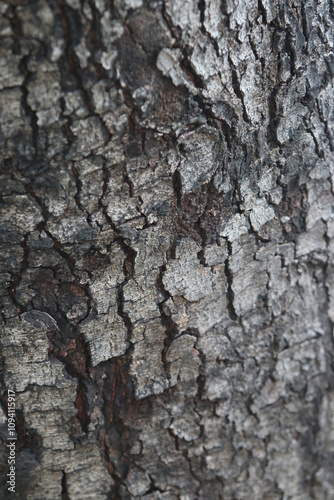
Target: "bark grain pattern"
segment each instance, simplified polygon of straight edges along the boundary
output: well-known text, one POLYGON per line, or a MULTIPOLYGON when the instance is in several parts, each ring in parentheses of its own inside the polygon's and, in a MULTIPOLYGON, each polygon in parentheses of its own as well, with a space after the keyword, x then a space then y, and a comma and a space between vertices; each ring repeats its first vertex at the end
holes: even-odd
MULTIPOLYGON (((333 363, 334 281, 334 176, 333 7, 331 0, 223 0, 33 0, 1 0, 0 40, 1 254, 1 356, 0 457, 4 479, 8 471, 6 441, 7 389, 16 391, 17 419, 16 498, 24 500, 130 499, 321 500, 334 499, 334 367, 333 363)), ((5 479, 1 481, 0 498, 11 498, 5 479)))

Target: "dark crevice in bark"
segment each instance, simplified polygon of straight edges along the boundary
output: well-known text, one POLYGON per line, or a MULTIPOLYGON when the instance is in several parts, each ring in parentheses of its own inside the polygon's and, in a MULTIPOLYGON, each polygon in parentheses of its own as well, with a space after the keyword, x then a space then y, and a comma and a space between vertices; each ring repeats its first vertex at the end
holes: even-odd
POLYGON ((122 319, 127 330, 127 338, 128 342, 131 342, 131 337, 133 329, 133 326, 129 316, 124 310, 124 301, 123 288, 123 284, 118 287, 117 297, 117 310, 118 314, 122 319))
POLYGON ((278 93, 281 87, 281 83, 274 86, 268 101, 269 121, 267 132, 267 136, 268 142, 271 147, 277 147, 281 148, 281 145, 277 139, 277 131, 279 123, 279 117, 277 107, 277 103, 276 101, 278 93))
POLYGON ((160 267, 159 273, 157 277, 156 284, 157 289, 165 296, 165 299, 158 304, 162 324, 163 324, 165 331, 164 349, 162 351, 162 361, 168 380, 170 380, 170 364, 167 359, 167 354, 172 342, 177 338, 180 332, 177 326, 173 321, 171 317, 166 313, 165 304, 171 297, 170 293, 165 289, 162 278, 164 273, 166 270, 166 266, 164 265, 160 267))
MULTIPOLYGON (((124 310, 124 301, 123 288, 129 281, 134 274, 136 256, 137 252, 128 245, 109 215, 108 216, 107 210, 102 201, 108 190, 108 172, 105 166, 103 172, 103 193, 99 201, 100 206, 107 221, 116 234, 118 240, 126 256, 124 260, 123 269, 125 279, 118 287, 117 296, 118 314, 122 319, 127 329, 128 341, 131 342, 131 336, 133 328, 130 318, 124 310)), ((131 189, 132 182, 128 187, 131 189)))
POLYGON ((181 32, 180 28, 174 26, 171 21, 169 16, 166 11, 166 4, 165 0, 163 0, 161 4, 161 14, 170 33, 173 39, 174 38, 177 42, 180 38, 181 32))
MULTIPOLYGON (((172 428, 170 427, 167 428, 168 433, 173 440, 174 442, 175 449, 178 451, 180 450, 179 442, 180 440, 176 434, 174 433, 172 428)), ((172 420, 171 425, 173 422, 172 420)))
POLYGON ((199 260, 203 267, 207 267, 207 265, 205 259, 205 252, 203 248, 202 250, 197 253, 198 260, 199 260))
POLYGON ((103 37, 101 33, 101 28, 100 17, 101 15, 95 5, 94 2, 89 0, 89 5, 91 9, 92 17, 89 34, 88 33, 87 40, 91 47, 92 61, 95 66, 98 79, 106 78, 108 77, 108 73, 104 68, 100 62, 98 61, 99 55, 105 48, 103 42, 103 37))
POLYGON ((21 73, 25 75, 24 83, 21 86, 22 98, 21 103, 26 115, 30 118, 30 124, 32 132, 32 144, 34 151, 34 157, 38 151, 38 137, 39 133, 38 120, 37 116, 36 111, 31 108, 28 101, 28 97, 29 93, 27 87, 31 74, 28 70, 27 65, 29 60, 29 56, 25 56, 22 60, 20 66, 21 73))
MULTIPOLYGON (((100 445, 101 453, 109 473, 113 479, 115 484, 111 498, 122 499, 120 490, 128 470, 127 459, 128 453, 124 448, 125 444, 123 440, 128 431, 121 416, 124 406, 131 404, 134 398, 134 390, 129 372, 132 351, 131 338, 133 327, 131 320, 124 308, 124 296, 123 291, 124 287, 134 275, 136 252, 128 245, 116 226, 107 212, 107 208, 103 203, 103 197, 107 194, 109 177, 106 165, 103 166, 103 179, 102 194, 99 201, 100 207, 109 225, 115 232, 115 241, 119 242, 125 254, 123 265, 124 280, 117 287, 117 312, 122 319, 127 330, 127 339, 130 344, 125 354, 102 363, 91 369, 91 375, 94 380, 94 373, 103 372, 103 405, 101 409, 105 419, 105 428, 99 426, 98 438, 100 445)), ((130 195, 132 195, 132 185, 129 179, 123 179, 129 184, 130 195)))
MULTIPOLYGON (((206 358, 204 354, 199 350, 198 349, 200 360, 201 360, 201 364, 199 368, 199 372, 198 376, 196 380, 197 384, 197 396, 200 401, 206 399, 205 387, 206 381, 205 366, 206 362, 206 358)), ((194 346, 197 350, 197 341, 194 346)))
POLYGON ((122 417, 124 407, 131 405, 134 396, 133 387, 129 375, 129 362, 124 355, 117 358, 114 358, 104 363, 104 370, 107 376, 104 380, 103 393, 104 394, 102 411, 105 418, 105 429, 101 428, 99 438, 104 457, 109 471, 115 483, 114 498, 120 500, 121 496, 120 489, 129 469, 128 459, 127 440, 130 432, 122 417))
POLYGON ((124 180, 128 186, 129 188, 129 197, 132 198, 134 197, 134 188, 133 183, 130 178, 126 170, 126 166, 124 169, 124 180))
POLYGON ((305 124, 305 129, 311 136, 313 140, 315 148, 315 151, 318 157, 322 159, 324 158, 324 151, 322 150, 316 137, 313 129, 311 128, 306 128, 307 126, 307 124, 305 124))
MULTIPOLYGON (((198 486, 195 491, 197 496, 199 495, 199 491, 202 484, 203 484, 203 480, 201 476, 202 471, 204 468, 205 470, 205 464, 203 463, 201 464, 201 468, 202 470, 196 471, 192 462, 192 458, 193 457, 189 456, 189 452, 187 448, 186 447, 183 451, 183 455, 187 461, 189 468, 190 473, 193 478, 198 485, 198 486)), ((221 500, 217 498, 216 500, 221 500)))
POLYGON ((232 287, 233 281, 233 276, 232 272, 230 268, 230 264, 229 260, 232 256, 233 251, 231 242, 227 240, 228 252, 228 257, 225 262, 225 273, 227 280, 228 287, 226 295, 227 303, 227 307, 230 318, 234 321, 235 321, 239 320, 234 307, 234 292, 232 287))
POLYGON ((245 211, 242 206, 243 202, 243 198, 241 193, 241 189, 240 182, 238 176, 239 175, 232 175, 232 180, 234 188, 232 192, 232 196, 231 203, 232 205, 235 209, 237 214, 243 215, 245 211))
POLYGON ((85 385, 83 379, 79 380, 78 378, 77 395, 74 405, 75 404, 77 411, 76 417, 79 421, 82 429, 85 434, 89 433, 88 432, 88 427, 90 420, 88 413, 88 409, 87 400, 85 394, 85 385))
MULTIPOLYGON (((31 54, 23 56, 19 64, 20 73, 24 76, 24 80, 21 86, 21 105, 26 115, 30 120, 32 135, 31 145, 33 146, 33 156, 37 155, 38 147, 38 136, 39 132, 38 121, 36 111, 32 109, 28 102, 28 93, 27 84, 28 84, 32 74, 28 69, 28 64, 31 54)), ((24 39, 24 35, 21 21, 17 13, 17 7, 15 6, 9 19, 13 32, 13 52, 18 55, 21 54, 21 40, 24 39)))
POLYGON ((267 23, 268 25, 267 14, 266 10, 261 0, 258 0, 258 10, 262 17, 263 21, 263 22, 266 26, 267 23))
MULTIPOLYGON (((184 72, 197 89, 201 89, 205 88, 205 84, 202 77, 196 73, 188 56, 187 55, 186 51, 185 50, 184 57, 180 63, 180 67, 184 72)), ((196 97, 200 99, 201 99, 200 95, 194 97, 196 101, 196 97)))
POLYGON ((285 37, 286 42, 285 47, 286 51, 289 56, 290 60, 291 71, 291 75, 294 76, 296 73, 296 56, 294 46, 295 44, 293 39, 293 35, 288 29, 286 32, 286 39, 285 37))
MULTIPOLYGON (((258 52, 257 51, 256 44, 253 40, 251 34, 249 34, 249 43, 253 53, 254 57, 256 61, 260 61, 264 62, 262 58, 259 58, 258 52)), ((263 65, 262 64, 262 69, 264 69, 263 65)))
POLYGON ((206 36, 214 48, 217 57, 220 58, 219 46, 217 41, 215 39, 207 29, 206 30, 205 23, 205 19, 206 1, 204 0, 199 0, 198 2, 198 6, 200 14, 201 29, 202 33, 206 36))
POLYGON ((90 114, 94 114, 94 109, 91 103, 90 97, 85 87, 80 66, 77 60, 77 56, 74 51, 74 48, 78 45, 82 29, 79 17, 75 10, 72 8, 62 0, 58 0, 58 5, 62 29, 63 29, 65 44, 66 42, 65 52, 70 73, 75 78, 76 85, 80 92, 84 105, 90 114))
POLYGON ((145 492, 145 496, 151 494, 155 492, 159 492, 164 493, 164 490, 163 490, 157 486, 154 480, 150 474, 149 477, 149 478, 151 482, 151 485, 149 489, 145 492))
POLYGON ((62 488, 61 493, 61 499, 64 500, 70 500, 70 499, 67 488, 66 472, 64 471, 62 471, 62 477, 61 484, 62 488))
POLYGON ((74 199, 77 206, 80 211, 84 213, 88 224, 94 229, 95 229, 95 225, 93 221, 92 220, 92 216, 89 212, 83 205, 81 199, 81 195, 83 187, 83 183, 81 179, 78 171, 75 166, 74 161, 71 167, 71 169, 74 179, 76 187, 76 192, 74 196, 74 199))
POLYGON ((49 332, 47 335, 49 343, 49 359, 53 358, 58 360, 63 364, 65 369, 69 375, 77 380, 77 395, 74 403, 77 410, 77 418, 84 433, 88 434, 88 427, 90 420, 89 413, 89 409, 86 392, 87 386, 90 382, 90 367, 91 363, 89 350, 87 345, 77 327, 73 327, 72 332, 72 338, 68 339, 60 333, 55 333, 49 332))
MULTIPOLYGON (((233 125, 230 125, 224 118, 216 116, 212 109, 209 102, 207 102, 203 96, 199 94, 194 96, 194 100, 199 106, 201 110, 209 125, 217 129, 219 134, 223 133, 223 138, 220 136, 222 140, 224 138, 229 151, 231 151, 233 143, 235 143, 236 139, 236 131, 233 125)), ((230 109, 231 113, 234 114, 234 110, 230 109)), ((234 117, 236 118, 236 114, 234 117)))
POLYGON ((37 194, 35 190, 33 185, 29 184, 27 187, 27 192, 32 196, 39 206, 44 220, 36 227, 40 230, 44 230, 48 237, 53 241, 54 249, 58 252, 60 256, 64 258, 68 265, 73 276, 75 276, 75 261, 73 257, 63 250, 63 246, 61 242, 47 229, 47 223, 49 216, 48 210, 46 206, 42 200, 37 194))
MULTIPOLYGON (((125 87, 119 82, 118 81, 119 88, 118 86, 119 89, 122 93, 124 100, 124 102, 129 109, 128 120, 128 124, 129 132, 134 136, 137 130, 137 122, 136 117, 138 113, 138 110, 137 110, 132 96, 129 90, 125 87)), ((127 156, 125 151, 124 149, 125 156, 127 156)))
POLYGON ((109 475, 113 478, 114 484, 113 493, 115 500, 120 500, 120 496, 121 478, 118 473, 116 463, 112 460, 113 450, 109 443, 108 436, 111 435, 114 440, 113 447, 118 448, 119 454, 121 451, 121 441, 124 430, 122 421, 119 419, 117 414, 115 412, 116 422, 114 416, 114 410, 116 394, 116 385, 117 383, 115 374, 116 360, 113 360, 113 363, 107 361, 103 371, 107 377, 103 386, 103 394, 105 392, 104 403, 101 409, 105 419, 106 419, 104 427, 100 426, 98 434, 98 440, 102 458, 107 468, 109 475))
POLYGON ((182 195, 182 185, 180 172, 177 168, 173 174, 172 179, 172 180, 175 197, 176 197, 177 205, 179 207, 181 203, 182 195))
MULTIPOLYGON (((86 392, 86 384, 90 377, 89 368, 91 364, 88 346, 78 328, 78 325, 69 325, 66 317, 63 317, 63 313, 57 306, 57 313, 61 315, 58 319, 63 325, 63 332, 47 332, 49 344, 49 358, 54 358, 59 360, 64 366, 70 376, 76 378, 78 383, 77 394, 75 405, 77 409, 77 418, 85 434, 88 434, 88 425, 90 420, 86 392)), ((32 185, 28 185, 27 190, 37 203, 40 206, 44 221, 39 224, 39 230, 43 229, 53 243, 53 247, 58 253, 66 261, 73 276, 76 278, 76 268, 74 258, 64 251, 60 242, 47 230, 46 225, 49 216, 47 208, 38 195, 36 194, 32 185)), ((89 300, 87 313, 80 323, 89 316, 92 306, 88 288, 86 285, 85 294, 89 300)), ((52 316, 56 315, 51 311, 47 311, 52 316)), ((78 186, 79 191, 81 186, 78 186)))
POLYGON ((80 198, 80 194, 82 189, 83 184, 80 178, 78 171, 74 165, 72 165, 71 169, 73 174, 76 186, 76 192, 74 196, 74 197, 76 204, 80 211, 85 212, 85 210, 82 205, 80 198))
POLYGON ((4 18, 9 20, 9 23, 12 29, 13 47, 13 52, 15 55, 19 55, 21 51, 21 47, 20 40, 22 36, 22 25, 18 15, 17 14, 17 6, 13 6, 4 14, 4 18))
POLYGON ((247 113, 247 111, 245 106, 243 93, 240 88, 240 84, 238 75, 237 70, 230 57, 229 58, 229 64, 231 68, 232 82, 232 84, 235 94, 241 102, 243 109, 243 118, 246 123, 250 123, 251 121, 247 113))
POLYGON ((59 255, 65 259, 73 275, 75 275, 75 262, 74 258, 62 249, 62 245, 60 241, 55 237, 54 237, 50 231, 48 231, 44 225, 41 225, 41 227, 53 242, 54 246, 54 248, 59 254, 59 255))
POLYGON ((206 198, 206 202, 204 208, 202 212, 199 216, 196 222, 196 228, 198 233, 201 240, 202 252, 199 252, 198 257, 204 260, 204 250, 208 240, 208 229, 207 225, 208 221, 208 208, 210 203, 214 198, 214 191, 213 178, 208 185, 207 188, 206 198))

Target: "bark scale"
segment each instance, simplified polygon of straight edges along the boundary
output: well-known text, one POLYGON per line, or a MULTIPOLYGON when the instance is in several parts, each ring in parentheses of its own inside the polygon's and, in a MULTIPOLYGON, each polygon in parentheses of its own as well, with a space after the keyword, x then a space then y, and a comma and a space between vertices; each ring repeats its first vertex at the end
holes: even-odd
MULTIPOLYGON (((265 499, 322 500, 334 498, 334 432, 333 323, 334 319, 333 102, 333 6, 329 0, 251 0, 247 2, 203 0, 49 0, 1 2, 0 43, 1 173, 1 308, 2 395, 0 413, 3 478, 8 471, 7 424, 7 389, 16 392, 16 498, 29 500, 86 499, 265 499)), ((1 498, 11 498, 5 478, 1 484, 1 498)))

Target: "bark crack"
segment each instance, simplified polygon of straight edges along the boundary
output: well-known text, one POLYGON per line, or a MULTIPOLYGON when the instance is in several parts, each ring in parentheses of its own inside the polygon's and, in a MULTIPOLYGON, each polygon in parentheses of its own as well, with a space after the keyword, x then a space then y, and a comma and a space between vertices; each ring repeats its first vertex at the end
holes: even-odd
POLYGON ((234 305, 234 292, 232 287, 233 283, 233 274, 230 267, 230 260, 233 254, 232 243, 226 239, 228 250, 228 256, 225 262, 225 275, 227 279, 228 287, 226 295, 227 303, 227 308, 230 318, 234 321, 239 320, 238 315, 236 313, 234 305))
MULTIPOLYGON (((176 324, 168 314, 167 314, 164 306, 168 300, 172 298, 169 292, 165 288, 163 282, 163 276, 166 269, 166 264, 160 267, 159 273, 157 277, 156 284, 157 289, 165 296, 165 299, 158 304, 161 320, 165 330, 164 348, 161 353, 163 366, 168 379, 169 381, 171 377, 170 372, 170 364, 167 359, 168 351, 172 343, 179 335, 179 330, 176 324)), ((170 252, 173 253, 174 249, 170 252)))

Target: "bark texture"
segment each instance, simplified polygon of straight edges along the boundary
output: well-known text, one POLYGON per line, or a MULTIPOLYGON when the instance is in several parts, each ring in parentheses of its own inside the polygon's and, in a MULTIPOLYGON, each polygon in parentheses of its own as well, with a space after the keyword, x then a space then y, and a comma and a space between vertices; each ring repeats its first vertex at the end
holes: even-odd
MULTIPOLYGON (((6 388, 17 391, 17 471, 16 498, 27 500, 97 500, 133 498, 175 500, 321 500, 334 499, 334 400, 333 331, 334 313, 333 84, 333 3, 329 0, 113 0, 10 0, 1 2, 0 40, 1 176, 1 302, 2 398, 0 417, 2 437, 0 456, 6 474, 6 388)), ((0 498, 13 497, 2 480, 0 498)))

